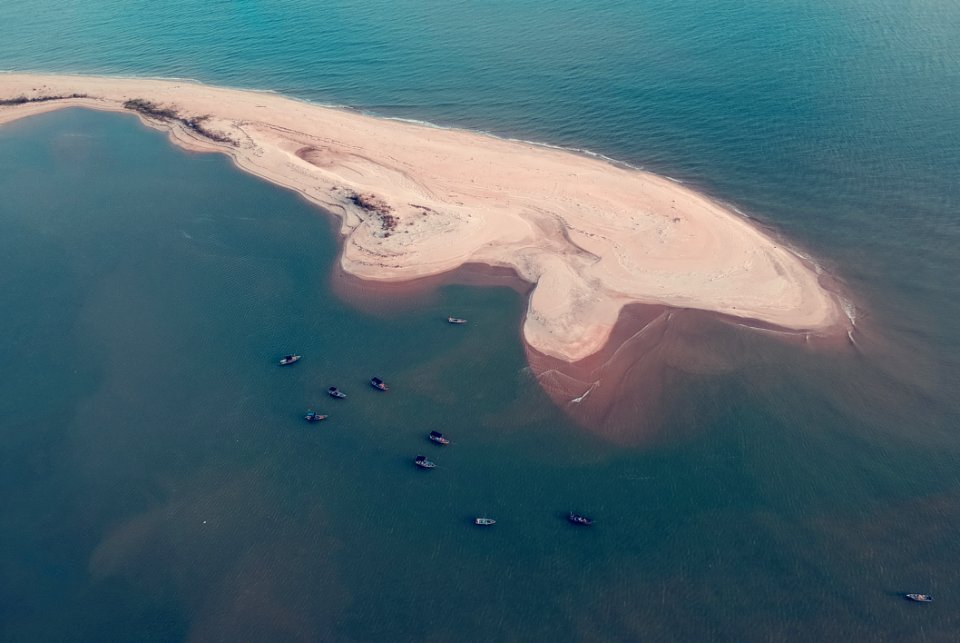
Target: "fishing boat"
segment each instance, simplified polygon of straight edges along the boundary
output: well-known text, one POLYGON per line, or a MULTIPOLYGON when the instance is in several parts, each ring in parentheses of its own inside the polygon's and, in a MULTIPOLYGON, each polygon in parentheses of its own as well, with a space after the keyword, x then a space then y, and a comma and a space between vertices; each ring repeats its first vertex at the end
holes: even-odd
POLYGON ((904 597, 911 601, 925 603, 933 602, 934 600, 931 595, 923 594, 916 594, 912 593, 910 594, 906 594, 904 597))
POLYGON ((465 319, 453 317, 448 317, 447 319, 448 323, 453 324, 459 325, 466 324, 467 320, 465 319))
POLYGON ((437 465, 433 462, 427 459, 425 455, 417 455, 414 461, 415 465, 421 468, 427 469, 431 469, 436 467, 437 465))
POLYGON ((318 422, 327 419, 329 415, 322 415, 312 410, 308 410, 307 414, 304 417, 305 420, 309 422, 318 422))
POLYGON ((482 526, 490 526, 495 524, 496 520, 491 518, 485 517, 478 517, 473 520, 475 525, 482 526))
POLYGON ((300 355, 291 354, 283 356, 279 361, 279 364, 282 366, 290 365, 300 360, 303 357, 300 355))
POLYGON ((370 381, 371 386, 376 389, 381 391, 385 391, 389 390, 389 388, 384 381, 377 377, 373 377, 370 381))
POLYGON ((327 393, 332 397, 338 399, 344 399, 348 396, 337 388, 338 387, 332 386, 327 389, 327 393))
POLYGON ((594 521, 591 519, 582 515, 577 514, 573 512, 570 512, 567 517, 568 521, 575 525, 588 526, 592 525, 594 521))
POLYGON ((431 441, 441 445, 449 445, 450 441, 444 437, 442 433, 435 431, 431 431, 428 436, 431 441))

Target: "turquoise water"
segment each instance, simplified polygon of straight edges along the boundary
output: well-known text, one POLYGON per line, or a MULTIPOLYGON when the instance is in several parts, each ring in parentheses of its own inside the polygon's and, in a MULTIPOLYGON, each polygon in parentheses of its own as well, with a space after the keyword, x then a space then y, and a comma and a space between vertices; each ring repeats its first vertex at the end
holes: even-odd
POLYGON ((656 438, 631 448, 608 442, 572 425, 546 398, 527 368, 517 333, 525 302, 513 289, 447 286, 400 310, 362 311, 331 294, 336 238, 324 218, 294 196, 239 174, 222 158, 182 153, 129 118, 72 110, 0 128, 0 367, 6 378, 0 405, 0 519, 0 638, 7 640, 761 640, 955 640, 960 629, 960 540, 960 322, 960 186, 960 5, 939 2, 731 3, 336 2, 162 3, 6 2, 0 5, 0 68, 188 77, 219 84, 274 89, 303 98, 588 149, 684 180, 774 226, 838 276, 857 304, 856 346, 823 354, 713 323, 681 335, 687 351, 720 356, 695 373, 680 363, 666 369, 656 438), (573 507, 597 517, 595 530, 575 530, 560 515, 573 507), (447 427, 456 444, 441 452, 424 440, 426 430, 447 427), (308 428, 297 416, 307 406, 333 413, 328 423, 308 428), (932 607, 905 604, 898 593, 930 590, 939 600, 932 607), (422 451, 437 457, 440 469, 421 475, 408 461, 422 451), (489 532, 471 530, 469 517, 488 512, 501 521, 489 532), (292 369, 277 369, 271 361, 291 349, 308 356, 292 369), (336 407, 320 394, 332 382, 352 394, 336 407), (395 385, 385 397, 364 386, 373 373, 395 385), (468 330, 436 323, 452 311, 472 319, 468 330))

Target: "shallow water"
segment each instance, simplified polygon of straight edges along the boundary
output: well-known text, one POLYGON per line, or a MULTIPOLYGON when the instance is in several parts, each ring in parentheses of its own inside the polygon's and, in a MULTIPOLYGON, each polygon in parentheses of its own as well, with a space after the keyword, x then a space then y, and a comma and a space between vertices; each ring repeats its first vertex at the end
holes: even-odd
POLYGON ((960 146, 960 9, 952 3, 783 3, 736 6, 720 2, 446 3, 442 12, 428 3, 162 3, 0 3, 0 68, 192 77, 215 83, 279 90, 309 99, 593 150, 687 181, 761 219, 810 252, 839 279, 857 307, 854 343, 839 347, 799 344, 688 313, 676 317, 662 343, 637 354, 614 381, 617 432, 596 434, 578 428, 538 385, 518 337, 524 299, 511 288, 442 287, 409 306, 359 306, 340 300, 330 276, 337 243, 328 221, 296 197, 234 171, 223 157, 185 154, 129 118, 70 110, 0 128, 0 367, 6 378, 0 405, 0 520, 0 638, 7 640, 403 640, 535 639, 582 640, 956 640, 958 631, 960 492, 960 281, 957 163, 960 146), (561 518, 568 508, 591 513, 598 525, 578 531, 561 518), (929 590, 939 599, 931 606, 906 605, 898 593, 929 590), (309 406, 332 412, 331 421, 311 428, 298 417, 309 406), (424 440, 430 428, 446 429, 455 445, 440 451, 424 440), (307 355, 295 368, 278 369, 272 360, 293 349, 307 355), (434 455, 442 467, 432 472, 413 471, 410 457, 434 455), (473 531, 468 518, 483 512, 501 521, 490 531, 473 531), (321 393, 332 382, 352 395, 338 406, 321 393), (375 373, 394 385, 384 396, 364 384, 375 373), (443 324, 448 313, 470 318, 467 329, 443 324))

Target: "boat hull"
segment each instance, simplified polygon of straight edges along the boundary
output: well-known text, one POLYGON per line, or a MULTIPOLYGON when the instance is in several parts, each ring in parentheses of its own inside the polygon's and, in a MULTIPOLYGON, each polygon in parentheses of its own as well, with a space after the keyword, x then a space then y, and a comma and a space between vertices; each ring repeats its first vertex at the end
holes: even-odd
POLYGON ((925 603, 929 603, 934 601, 933 597, 923 594, 906 594, 905 597, 909 600, 914 602, 925 603))

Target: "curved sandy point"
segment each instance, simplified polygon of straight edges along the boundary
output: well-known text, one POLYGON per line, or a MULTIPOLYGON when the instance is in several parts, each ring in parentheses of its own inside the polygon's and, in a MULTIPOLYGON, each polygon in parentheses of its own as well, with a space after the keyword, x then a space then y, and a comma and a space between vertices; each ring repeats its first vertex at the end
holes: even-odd
POLYGON ((435 128, 306 103, 270 93, 228 89, 181 81, 70 76, 0 74, 0 99, 84 95, 88 96, 0 106, 0 123, 69 106, 128 112, 123 103, 138 98, 177 112, 177 120, 141 114, 146 123, 169 130, 175 142, 188 149, 229 153, 241 169, 297 191, 342 218, 343 249, 340 261, 344 271, 368 280, 397 281, 444 273, 471 261, 512 268, 522 279, 535 284, 523 328, 526 341, 540 352, 572 363, 595 353, 605 345, 624 305, 646 303, 713 311, 800 331, 826 331, 844 320, 837 299, 821 286, 816 271, 785 246, 748 221, 698 193, 659 176, 556 149, 459 130, 435 128), (185 121, 206 116, 199 131, 185 121))

